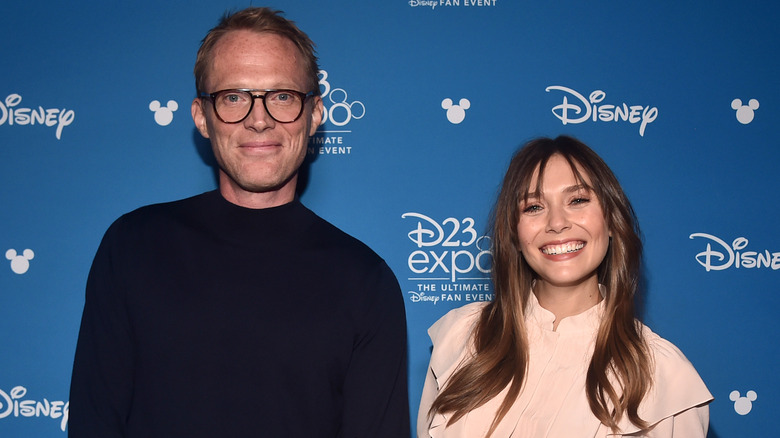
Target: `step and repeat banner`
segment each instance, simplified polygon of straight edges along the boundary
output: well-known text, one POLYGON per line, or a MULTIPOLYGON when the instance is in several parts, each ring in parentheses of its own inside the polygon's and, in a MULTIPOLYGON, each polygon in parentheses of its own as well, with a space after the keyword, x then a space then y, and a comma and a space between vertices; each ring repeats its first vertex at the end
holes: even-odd
MULTIPOLYGON (((368 244, 388 262, 401 283, 408 317, 410 410, 414 421, 431 348, 426 329, 451 308, 493 298, 487 218, 512 151, 532 137, 570 134, 594 148, 614 170, 637 210, 646 247, 642 304, 642 318, 651 328, 683 349, 713 393, 710 437, 773 436, 780 402, 779 353, 780 271, 780 196, 776 186, 780 149, 775 123, 780 117, 780 40, 776 28, 780 6, 770 2, 524 2, 504 0, 386 0, 381 2, 280 0, 267 5, 285 11, 317 43, 326 119, 309 145, 303 204, 368 244)), ((0 35, 0 252, 6 257, 0 268, 0 437, 66 437, 70 374, 89 267, 105 229, 121 214, 147 204, 185 198, 217 187, 209 144, 196 132, 188 110, 195 93, 192 70, 200 40, 225 11, 244 8, 247 2, 218 1, 60 1, 3 2, 0 35)))

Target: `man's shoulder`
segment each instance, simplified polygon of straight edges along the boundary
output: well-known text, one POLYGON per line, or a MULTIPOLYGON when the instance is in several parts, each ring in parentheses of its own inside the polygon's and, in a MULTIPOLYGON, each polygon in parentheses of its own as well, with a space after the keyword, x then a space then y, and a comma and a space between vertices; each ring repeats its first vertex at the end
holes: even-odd
POLYGON ((114 221, 107 230, 106 235, 131 237, 140 233, 165 234, 170 229, 178 226, 185 221, 199 210, 205 208, 208 203, 209 192, 183 199, 144 205, 123 214, 114 221))
POLYGON ((311 225, 308 230, 307 239, 313 244, 324 250, 339 252, 343 256, 351 256, 357 259, 370 260, 376 261, 381 260, 380 256, 371 248, 365 243, 356 237, 344 231, 340 228, 310 210, 306 209, 311 213, 311 225))
POLYGON ((208 192, 177 200, 149 204, 139 207, 124 214, 120 218, 126 218, 130 220, 138 220, 152 216, 173 214, 195 210, 199 208, 203 208, 209 202, 209 198, 213 196, 213 192, 208 192))

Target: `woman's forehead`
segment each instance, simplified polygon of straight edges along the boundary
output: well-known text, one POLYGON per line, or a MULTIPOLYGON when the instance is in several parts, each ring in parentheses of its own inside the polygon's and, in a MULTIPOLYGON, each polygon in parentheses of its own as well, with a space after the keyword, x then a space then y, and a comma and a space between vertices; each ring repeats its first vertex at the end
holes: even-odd
POLYGON ((525 190, 527 194, 538 193, 544 190, 545 181, 568 181, 570 186, 585 186, 583 188, 588 189, 592 187, 590 175, 585 170, 576 160, 570 160, 560 154, 556 154, 549 157, 546 162, 537 163, 533 172, 527 182, 525 190))

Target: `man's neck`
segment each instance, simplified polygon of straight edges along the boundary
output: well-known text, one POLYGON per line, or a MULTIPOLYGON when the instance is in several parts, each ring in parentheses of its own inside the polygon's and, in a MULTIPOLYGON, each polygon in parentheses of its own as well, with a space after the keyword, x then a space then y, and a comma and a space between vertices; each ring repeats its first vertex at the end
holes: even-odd
POLYGON ((239 206, 251 209, 262 209, 276 207, 292 202, 295 198, 296 181, 293 179, 279 189, 263 192, 252 192, 241 189, 232 184, 225 183, 221 180, 219 189, 223 198, 230 202, 239 206))

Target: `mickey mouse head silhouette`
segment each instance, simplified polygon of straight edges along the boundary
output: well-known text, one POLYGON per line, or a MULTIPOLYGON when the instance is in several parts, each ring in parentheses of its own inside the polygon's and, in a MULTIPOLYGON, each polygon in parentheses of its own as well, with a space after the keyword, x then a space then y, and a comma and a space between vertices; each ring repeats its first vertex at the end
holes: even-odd
POLYGON ((458 124, 462 122, 465 118, 465 110, 470 108, 470 101, 465 98, 461 98, 458 105, 454 105, 453 100, 449 98, 445 98, 442 102, 441 105, 443 109, 447 110, 446 116, 449 121, 454 124, 458 124))
POLYGON ((173 111, 178 110, 178 103, 173 100, 169 100, 166 107, 162 107, 160 102, 158 100, 154 100, 149 103, 149 108, 154 114, 154 118, 156 123, 161 126, 165 126, 169 125, 172 121, 173 117, 173 111))
POLYGON ((739 122, 743 124, 749 124, 754 118, 754 110, 759 109, 759 103, 757 99, 750 99, 747 105, 743 105, 741 99, 738 98, 733 100, 731 105, 732 109, 736 110, 736 117, 739 122))
POLYGON ((18 274, 22 274, 26 273, 30 265, 28 261, 34 259, 34 252, 30 249, 25 249, 22 254, 23 255, 18 255, 15 249, 8 249, 5 254, 7 259, 11 261, 11 268, 14 273, 18 274))
POLYGON ((735 402, 734 407, 735 411, 740 415, 747 415, 752 409, 752 402, 757 399, 757 393, 752 390, 748 390, 745 397, 741 397, 739 391, 734 390, 730 394, 729 399, 735 402))

